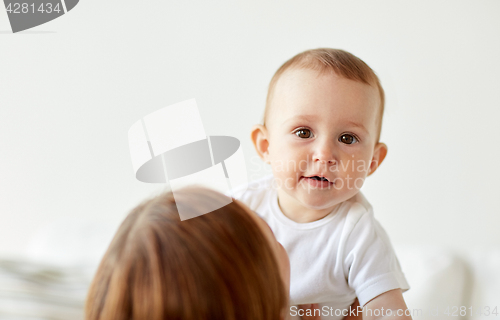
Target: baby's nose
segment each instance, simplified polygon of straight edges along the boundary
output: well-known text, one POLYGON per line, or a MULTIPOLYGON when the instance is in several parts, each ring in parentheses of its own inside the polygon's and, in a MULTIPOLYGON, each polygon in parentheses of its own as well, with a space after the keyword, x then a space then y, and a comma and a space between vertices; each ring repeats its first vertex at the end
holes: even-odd
POLYGON ((313 154, 313 161, 318 163, 325 164, 334 164, 336 161, 334 147, 331 142, 324 142, 326 143, 319 144, 317 148, 313 154))
POLYGON ((326 163, 333 163, 336 161, 332 159, 330 160, 318 160, 319 162, 326 163))
POLYGON ((336 163, 336 160, 332 153, 317 153, 313 155, 313 161, 317 163, 326 165, 328 164, 332 164, 336 163))

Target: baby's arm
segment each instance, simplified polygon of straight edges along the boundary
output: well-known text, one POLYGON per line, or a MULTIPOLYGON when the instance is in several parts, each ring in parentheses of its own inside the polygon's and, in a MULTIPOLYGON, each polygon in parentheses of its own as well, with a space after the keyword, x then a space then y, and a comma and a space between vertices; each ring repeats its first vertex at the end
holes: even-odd
POLYGON ((297 306, 303 311, 304 316, 300 316, 301 320, 321 320, 321 316, 319 315, 315 315, 314 314, 315 309, 318 312, 316 313, 320 315, 321 311, 318 304, 316 303, 312 304, 306 304, 297 306), (306 311, 311 310, 311 316, 307 316, 308 312, 306 311))
POLYGON ((342 319, 344 320, 362 320, 362 313, 360 312, 358 312, 359 302, 357 298, 352 305, 351 304, 349 312, 347 316, 342 319))
MULTIPOLYGON (((362 320, 362 313, 358 312, 359 302, 357 298, 351 306, 347 316, 342 319, 344 320, 362 320)), ((304 315, 306 310, 311 309, 316 309, 320 310, 318 304, 313 304, 309 305, 299 305, 299 308, 304 310, 304 315)), ((321 320, 321 316, 314 316, 310 317, 306 316, 302 316, 300 320, 321 320)))
POLYGON ((408 315, 407 308, 406 304, 403 297, 401 289, 394 289, 386 292, 376 297, 368 302, 363 309, 363 320, 380 320, 384 319, 399 320, 410 320, 412 319, 410 315, 408 315))
POLYGON ((346 243, 345 270, 349 270, 349 286, 355 290, 359 300, 363 303, 362 314, 362 320, 379 320, 386 319, 397 320, 401 319, 412 320, 402 295, 403 291, 409 288, 389 239, 385 231, 375 219, 371 210, 366 213, 361 210, 352 211, 358 215, 353 214, 353 219, 360 216, 346 243))

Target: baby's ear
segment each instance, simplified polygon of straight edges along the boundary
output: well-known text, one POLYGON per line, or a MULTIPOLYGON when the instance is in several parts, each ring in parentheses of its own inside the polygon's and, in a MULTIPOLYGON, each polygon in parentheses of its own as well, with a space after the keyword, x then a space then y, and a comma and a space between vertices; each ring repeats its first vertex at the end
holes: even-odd
POLYGON ((268 132, 266 126, 260 125, 254 125, 251 130, 251 139, 254 145, 256 151, 261 159, 267 163, 269 163, 268 156, 268 149, 269 145, 268 132))
POLYGON ((378 142, 380 143, 377 143, 374 149, 374 153, 371 161, 368 176, 369 176, 375 172, 377 168, 378 168, 385 158, 387 154, 388 150, 387 146, 383 143, 378 142))

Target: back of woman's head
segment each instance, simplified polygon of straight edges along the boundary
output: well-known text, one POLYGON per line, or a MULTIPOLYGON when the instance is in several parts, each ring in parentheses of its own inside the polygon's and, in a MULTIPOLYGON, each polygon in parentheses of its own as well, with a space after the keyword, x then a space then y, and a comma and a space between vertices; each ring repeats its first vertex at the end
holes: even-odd
POLYGON ((101 262, 88 293, 86 311, 86 320, 129 320, 133 319, 166 320, 270 320, 279 319, 287 303, 285 288, 280 276, 276 259, 268 241, 246 209, 234 202, 210 213, 204 214, 204 208, 213 207, 214 202, 223 203, 223 195, 211 190, 200 188, 188 188, 175 192, 175 201, 172 193, 166 193, 140 204, 127 217, 118 230, 101 262), (176 207, 176 203, 189 208, 197 217, 181 222, 176 207))

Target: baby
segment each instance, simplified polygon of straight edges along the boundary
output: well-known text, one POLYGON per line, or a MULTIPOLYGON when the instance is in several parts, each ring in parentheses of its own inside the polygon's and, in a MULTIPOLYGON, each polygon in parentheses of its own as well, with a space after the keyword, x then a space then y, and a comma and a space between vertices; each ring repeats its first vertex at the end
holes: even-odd
POLYGON ((366 177, 374 173, 387 154, 387 146, 379 141, 384 105, 384 92, 377 77, 370 67, 357 57, 342 50, 323 48, 303 52, 295 56, 280 67, 270 82, 263 124, 254 126, 250 135, 259 157, 272 166, 272 175, 249 184, 244 191, 235 191, 234 196, 246 204, 266 221, 289 255, 291 264, 290 313, 292 319, 308 318, 320 315, 322 319, 341 319, 348 314, 350 305, 361 311, 358 317, 373 319, 387 317, 393 319, 409 319, 402 293, 409 287, 386 233, 374 217, 372 207, 359 191, 366 177))

